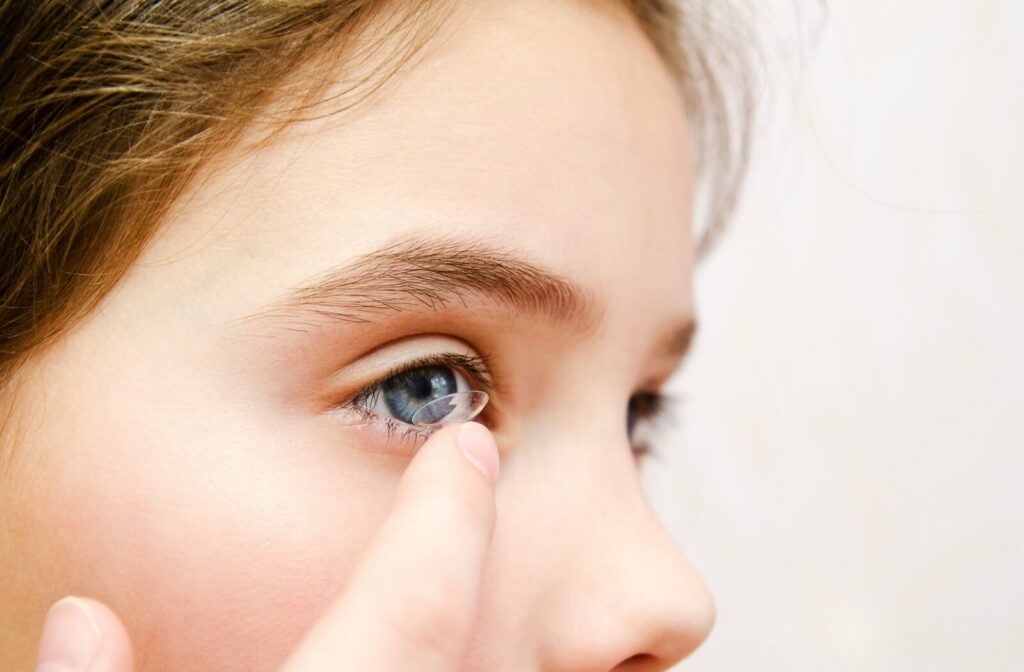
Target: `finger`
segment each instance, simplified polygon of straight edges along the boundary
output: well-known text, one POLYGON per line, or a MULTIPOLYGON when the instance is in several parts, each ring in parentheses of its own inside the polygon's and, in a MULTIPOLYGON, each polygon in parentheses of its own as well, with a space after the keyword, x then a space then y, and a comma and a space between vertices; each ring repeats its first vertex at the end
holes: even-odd
POLYGON ((45 620, 40 642, 36 672, 131 672, 133 668, 132 648, 126 631, 118 618, 108 607, 97 601, 86 598, 69 596, 57 601, 50 609, 45 620))
POLYGON ((350 577, 341 598, 324 614, 286 663, 282 672, 321 672, 325 670, 351 670, 447 672, 459 667, 471 634, 477 605, 478 586, 495 521, 494 486, 498 469, 498 452, 490 432, 480 424, 470 422, 440 429, 422 446, 401 479, 392 509, 350 577))

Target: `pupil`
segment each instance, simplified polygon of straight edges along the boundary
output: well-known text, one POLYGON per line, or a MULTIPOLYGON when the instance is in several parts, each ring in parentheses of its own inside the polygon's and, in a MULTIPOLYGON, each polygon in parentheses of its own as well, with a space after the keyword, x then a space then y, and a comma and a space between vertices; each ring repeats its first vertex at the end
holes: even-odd
POLYGON ((435 382, 433 378, 429 379, 421 377, 413 380, 410 385, 412 395, 417 399, 424 399, 429 398, 431 392, 435 386, 435 382))
POLYGON ((409 423, 417 410, 426 404, 438 398, 457 392, 456 378, 450 367, 442 365, 431 365, 416 368, 393 377, 383 384, 383 393, 385 402, 390 412, 398 419, 409 423))

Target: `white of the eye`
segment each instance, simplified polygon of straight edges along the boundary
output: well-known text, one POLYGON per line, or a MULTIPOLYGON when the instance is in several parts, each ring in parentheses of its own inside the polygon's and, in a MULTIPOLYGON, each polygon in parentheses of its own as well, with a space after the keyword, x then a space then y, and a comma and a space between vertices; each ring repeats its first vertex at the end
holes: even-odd
MULTIPOLYGON (((374 398, 370 400, 370 405, 367 409, 372 413, 384 417, 391 418, 400 422, 405 422, 404 420, 395 417, 387 406, 383 391, 380 391, 374 398)), ((458 370, 451 366, 442 364, 446 368, 450 370, 454 376, 456 384, 456 393, 470 391, 471 387, 466 379, 458 370)), ((425 364, 424 367, 434 365, 425 364)))

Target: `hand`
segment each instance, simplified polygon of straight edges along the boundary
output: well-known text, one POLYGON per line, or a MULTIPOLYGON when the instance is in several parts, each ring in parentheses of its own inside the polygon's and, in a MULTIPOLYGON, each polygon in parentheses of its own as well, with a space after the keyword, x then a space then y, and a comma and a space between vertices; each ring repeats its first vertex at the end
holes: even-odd
MULTIPOLYGON (((498 453, 489 431, 475 422, 438 429, 421 447, 402 477, 392 509, 346 584, 344 592, 311 629, 283 665, 281 672, 321 672, 325 670, 356 670, 449 672, 460 668, 473 627, 482 570, 495 521, 494 486, 498 471, 498 453), (422 582, 423 567, 430 567, 431 583, 422 582)), ((130 640, 118 617, 102 603, 87 598, 67 597, 54 604, 47 616, 41 640, 36 672, 131 672, 133 666, 130 640)))

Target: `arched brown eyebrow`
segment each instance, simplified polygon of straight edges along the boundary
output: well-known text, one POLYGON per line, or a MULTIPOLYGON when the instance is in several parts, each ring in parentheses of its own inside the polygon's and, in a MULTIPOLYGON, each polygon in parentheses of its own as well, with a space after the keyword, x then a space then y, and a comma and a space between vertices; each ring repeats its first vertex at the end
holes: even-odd
POLYGON ((386 313, 413 310, 443 311, 450 304, 466 304, 470 297, 496 302, 517 311, 590 330, 600 322, 602 311, 590 294, 581 286, 509 252, 472 241, 417 238, 392 243, 318 276, 292 289, 281 299, 246 317, 240 321, 266 320, 290 331, 308 331, 316 324, 334 321, 365 324, 386 313))

